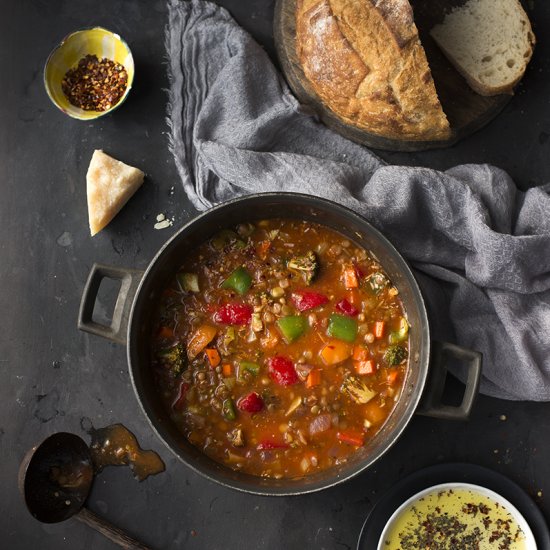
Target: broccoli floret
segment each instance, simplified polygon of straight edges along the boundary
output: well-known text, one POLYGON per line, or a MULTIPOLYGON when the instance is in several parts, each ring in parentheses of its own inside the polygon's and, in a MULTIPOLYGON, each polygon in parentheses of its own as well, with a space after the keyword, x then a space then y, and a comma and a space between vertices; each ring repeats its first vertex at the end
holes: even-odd
POLYGON ((184 346, 180 344, 176 344, 176 345, 170 348, 162 349, 157 353, 158 357, 163 363, 168 364, 175 374, 179 374, 185 368, 186 362, 186 356, 184 346))
POLYGON ((348 376, 343 383, 343 389, 348 392, 351 398, 357 403, 363 404, 367 403, 377 395, 377 392, 371 389, 361 380, 354 376, 348 376))
POLYGON ((288 261, 287 266, 289 270, 297 272, 303 276, 306 285, 310 285, 311 283, 317 275, 319 270, 319 262, 315 252, 309 250, 305 255, 292 258, 288 261))
POLYGON ((366 279, 366 283, 371 290, 376 294, 378 294, 391 283, 384 273, 380 272, 375 272, 366 279))
POLYGON ((393 366, 398 365, 407 359, 408 355, 407 350, 403 347, 399 345, 390 345, 384 355, 384 359, 388 365, 393 366))

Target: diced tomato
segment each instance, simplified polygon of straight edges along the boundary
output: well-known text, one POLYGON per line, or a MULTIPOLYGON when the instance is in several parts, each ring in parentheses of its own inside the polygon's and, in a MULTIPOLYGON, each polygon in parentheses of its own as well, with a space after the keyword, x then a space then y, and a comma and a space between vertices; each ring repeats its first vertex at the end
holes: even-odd
POLYGON ((184 409, 185 405, 186 397, 187 392, 190 387, 190 383, 182 382, 179 388, 179 392, 178 396, 174 402, 173 401, 172 407, 176 410, 180 411, 184 409))
POLYGON ((376 366, 373 360, 362 360, 360 361, 354 361, 354 367, 356 372, 363 375, 374 374, 376 371, 376 366))
POLYGON ((364 438, 363 434, 357 431, 348 430, 346 431, 337 432, 336 436, 339 441, 352 445, 357 446, 362 446, 364 443, 364 438))
POLYGON ((289 447, 289 445, 285 443, 281 442, 278 442, 270 440, 263 440, 256 446, 257 450, 266 450, 281 449, 285 449, 289 447))
POLYGON ((221 324, 232 325, 245 325, 250 322, 252 315, 252 308, 249 304, 229 303, 217 309, 213 317, 214 322, 221 324))
POLYGON ((285 357, 277 356, 269 359, 268 362, 268 371, 271 378, 278 384, 284 386, 288 386, 297 383, 299 379, 292 361, 285 357))
POLYGON ((255 413, 261 411, 263 408, 264 403, 260 395, 255 392, 251 392, 251 393, 243 397, 237 402, 237 406, 240 410, 251 413, 255 413))
POLYGON ((336 309, 340 312, 346 315, 354 317, 354 316, 358 315, 359 312, 357 308, 353 305, 346 299, 344 298, 335 305, 336 309))
POLYGON ((297 310, 301 312, 306 311, 325 304, 329 301, 327 296, 319 293, 310 291, 303 290, 301 291, 296 291, 292 293, 291 298, 292 301, 297 310))
POLYGON ((364 273, 359 266, 355 263, 353 265, 358 279, 360 279, 364 278, 365 274, 364 273))

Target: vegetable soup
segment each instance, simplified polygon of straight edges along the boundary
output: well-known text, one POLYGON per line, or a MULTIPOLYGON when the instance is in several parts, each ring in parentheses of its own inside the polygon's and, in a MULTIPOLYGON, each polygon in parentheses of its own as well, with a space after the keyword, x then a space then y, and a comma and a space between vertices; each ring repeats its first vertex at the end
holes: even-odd
POLYGON ((372 438, 386 421, 400 395, 407 368, 409 327, 398 291, 373 255, 333 230, 311 222, 273 219, 239 225, 235 230, 223 230, 183 259, 183 264, 163 293, 153 321, 152 360, 156 384, 169 413, 184 436, 204 453, 231 468, 259 476, 290 478, 317 472, 343 462, 372 438))

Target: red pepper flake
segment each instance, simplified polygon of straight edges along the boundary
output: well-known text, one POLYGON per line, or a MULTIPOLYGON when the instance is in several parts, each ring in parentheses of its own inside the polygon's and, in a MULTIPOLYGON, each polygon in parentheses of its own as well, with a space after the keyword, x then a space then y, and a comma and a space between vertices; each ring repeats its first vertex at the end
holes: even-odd
POLYGON ((106 111, 119 102, 127 88, 128 82, 128 74, 123 65, 106 58, 99 60, 96 55, 87 55, 79 61, 77 66, 67 71, 62 81, 62 89, 71 104, 87 111, 106 111))

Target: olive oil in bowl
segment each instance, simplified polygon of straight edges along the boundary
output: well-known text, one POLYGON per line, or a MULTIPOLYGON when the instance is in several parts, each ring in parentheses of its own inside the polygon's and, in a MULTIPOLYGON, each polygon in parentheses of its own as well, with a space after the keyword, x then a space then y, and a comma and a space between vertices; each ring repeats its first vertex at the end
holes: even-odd
POLYGON ((469 549, 490 550, 536 550, 536 544, 532 533, 525 519, 511 503, 496 493, 480 486, 461 483, 447 483, 426 489, 415 495, 402 504, 391 517, 383 530, 378 546, 378 550, 417 550, 421 548, 429 548, 433 550, 465 550, 469 549))

